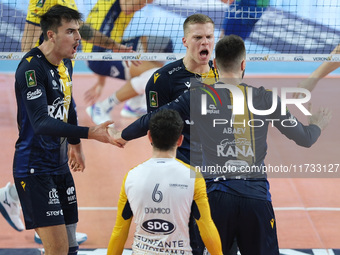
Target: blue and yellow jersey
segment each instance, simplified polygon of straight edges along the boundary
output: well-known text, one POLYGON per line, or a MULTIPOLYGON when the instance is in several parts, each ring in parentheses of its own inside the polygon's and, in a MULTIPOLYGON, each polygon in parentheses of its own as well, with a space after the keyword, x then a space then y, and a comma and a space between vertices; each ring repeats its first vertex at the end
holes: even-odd
MULTIPOLYGON (((155 72, 146 85, 145 91, 147 102, 147 108, 148 112, 152 111, 178 98, 182 93, 190 88, 192 82, 199 80, 204 82, 207 84, 215 84, 218 80, 218 75, 217 71, 213 66, 212 60, 209 62, 210 70, 207 74, 199 74, 188 71, 183 63, 183 58, 166 65, 155 72)), ((190 145, 190 119, 187 119, 183 130, 184 140, 182 144, 178 149, 178 154, 179 158, 189 164, 190 152, 190 146, 193 150, 194 145, 190 145)))
POLYGON ((17 117, 19 136, 16 145, 14 160, 14 177, 23 177, 33 174, 56 173, 54 174, 63 173, 69 171, 67 163, 68 159, 67 154, 67 143, 76 144, 80 142, 79 138, 87 138, 89 128, 77 126, 77 117, 75 108, 75 104, 72 98, 72 75, 73 69, 71 60, 67 59, 63 60, 58 66, 51 64, 42 53, 39 48, 34 48, 27 53, 19 64, 15 76, 15 90, 18 110, 17 117))
POLYGON ((195 172, 187 165, 180 161, 173 158, 151 158, 128 172, 124 179, 119 198, 116 223, 111 236, 107 254, 122 254, 125 242, 127 238, 131 221, 133 216, 136 225, 136 229, 132 246, 133 253, 137 255, 146 254, 179 254, 192 255, 191 251, 188 225, 191 211, 195 219, 199 228, 202 239, 210 253, 215 255, 222 254, 220 238, 217 230, 210 216, 210 209, 207 197, 205 181, 200 174, 195 178, 195 172))
POLYGON ((47 10, 53 6, 58 4, 61 5, 77 10, 77 7, 74 0, 30 0, 26 20, 26 22, 39 26, 40 26, 40 16, 47 12, 47 10))
MULTIPOLYGON (((129 23, 133 17, 134 13, 127 15, 122 11, 119 0, 99 0, 96 4, 92 9, 89 15, 86 20, 86 23, 92 26, 96 30, 100 31, 100 32, 116 41, 116 42, 121 43, 124 32, 129 23)), ((97 51, 101 49, 93 49, 93 44, 85 42, 83 42, 83 51, 87 52, 97 51)))
MULTIPOLYGON (((236 100, 230 90, 206 85, 192 88, 170 103, 165 105, 160 108, 174 109, 180 113, 183 119, 191 119, 194 123, 195 130, 202 145, 204 163, 202 170, 204 178, 213 180, 218 179, 222 185, 214 188, 236 195, 265 200, 270 200, 269 187, 266 173, 262 170, 267 152, 267 135, 269 126, 275 127, 284 135, 300 146, 309 147, 316 142, 321 133, 320 127, 313 125, 305 126, 300 122, 287 110, 281 113, 281 102, 279 97, 275 98, 272 91, 268 91, 262 87, 258 88, 252 87, 245 84, 241 84, 235 87, 243 95, 244 113, 235 115, 232 111, 236 100), (273 104, 278 106, 270 114, 260 115, 257 111, 256 114, 249 110, 248 105, 252 105, 254 109, 264 111, 272 108, 273 104), (203 106, 207 113, 202 115, 202 98, 205 94, 207 103, 203 106)), ((145 135, 148 129, 148 124, 152 114, 158 111, 158 109, 139 119, 122 131, 122 138, 126 140, 134 139, 145 135)), ((191 135, 191 141, 196 138, 191 135)))

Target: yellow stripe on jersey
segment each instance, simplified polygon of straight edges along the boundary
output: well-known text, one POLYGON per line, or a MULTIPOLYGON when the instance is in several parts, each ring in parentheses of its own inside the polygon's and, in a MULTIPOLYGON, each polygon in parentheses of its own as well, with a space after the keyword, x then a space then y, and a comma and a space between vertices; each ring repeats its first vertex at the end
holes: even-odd
MULTIPOLYGON (((248 125, 248 121, 253 119, 253 114, 249 111, 247 103, 248 99, 248 88, 241 85, 236 86, 241 90, 244 96, 244 115, 233 115, 232 120, 233 118, 233 128, 237 130, 243 130, 239 133, 235 133, 235 149, 234 153, 238 160, 247 161, 248 165, 252 165, 255 161, 255 147, 254 132, 254 128, 248 125)), ((233 97, 230 93, 231 101, 231 105, 233 105, 233 97)), ((249 124, 254 125, 253 122, 249 124)))
POLYGON ((68 114, 71 101, 72 86, 72 82, 67 68, 64 64, 63 60, 59 65, 57 69, 60 76, 60 84, 61 84, 64 95, 64 109, 65 113, 63 115, 63 122, 67 122, 68 120, 68 114))
MULTIPOLYGON (((109 22, 106 20, 108 13, 114 4, 120 4, 114 0, 99 0, 96 4, 92 9, 87 19, 86 18, 86 23, 91 25, 93 28, 106 34, 107 33, 101 29, 105 21, 107 26, 109 22)), ((122 12, 119 7, 120 13, 114 15, 118 15, 117 19, 114 22, 112 30, 109 37, 119 43, 121 43, 124 32, 126 28, 130 22, 134 14, 134 13, 127 15, 123 12, 122 12)), ((83 43, 83 52, 92 52, 93 44, 85 42, 81 42, 83 43)), ((107 18, 112 18, 111 16, 107 18)), ((104 30, 106 29, 104 26, 104 30)))
POLYGON ((48 9, 53 6, 57 4, 58 4, 77 10, 77 7, 74 0, 30 0, 27 15, 26 17, 26 21, 28 21, 33 24, 40 25, 40 16, 47 12, 48 9))
POLYGON ((123 210, 124 210, 127 203, 128 203, 128 199, 125 190, 125 184, 128 174, 126 174, 124 178, 119 197, 118 205, 118 209, 114 228, 112 232, 107 251, 107 254, 122 254, 123 252, 125 243, 128 237, 129 229, 131 224, 132 218, 126 219, 123 218, 123 210))

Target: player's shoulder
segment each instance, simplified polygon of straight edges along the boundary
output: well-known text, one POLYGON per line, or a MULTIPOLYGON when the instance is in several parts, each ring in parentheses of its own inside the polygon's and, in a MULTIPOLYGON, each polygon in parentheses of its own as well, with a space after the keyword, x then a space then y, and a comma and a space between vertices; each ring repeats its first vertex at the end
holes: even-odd
POLYGON ((170 76, 174 73, 179 71, 185 69, 182 58, 173 62, 167 64, 161 68, 157 70, 157 74, 158 73, 162 75, 165 75, 170 76))
POLYGON ((17 69, 17 70, 21 69, 32 68, 36 69, 43 68, 44 66, 42 62, 43 62, 44 56, 38 48, 34 48, 27 53, 24 56, 21 60, 17 69))

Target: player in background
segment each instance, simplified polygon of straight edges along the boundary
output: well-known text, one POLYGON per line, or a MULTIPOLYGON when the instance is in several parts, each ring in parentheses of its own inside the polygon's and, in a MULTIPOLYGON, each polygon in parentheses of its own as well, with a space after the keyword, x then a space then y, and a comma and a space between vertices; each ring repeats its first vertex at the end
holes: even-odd
POLYGON ((184 124, 178 112, 171 110, 161 110, 150 119, 148 137, 153 149, 151 158, 129 171, 124 178, 118 203, 118 209, 115 226, 112 233, 108 247, 107 255, 117 255, 123 253, 124 245, 127 239, 131 222, 133 218, 136 224, 136 229, 132 246, 132 254, 184 254, 188 255, 192 254, 189 237, 189 229, 188 225, 191 211, 197 222, 203 240, 211 255, 218 255, 222 254, 220 238, 211 217, 204 179, 186 164, 176 158, 176 150, 183 140, 182 131, 184 124))
MULTIPOLYGON (((122 112, 122 116, 139 116, 145 113, 145 101, 141 100, 145 85, 150 76, 151 69, 158 69, 165 64, 159 61, 142 61, 138 66, 128 65, 123 61, 88 61, 88 66, 97 75, 97 81, 92 88, 85 93, 85 97, 86 101, 93 104, 92 106, 87 108, 86 111, 95 123, 101 123, 111 119, 110 113, 114 107, 125 100, 137 95, 142 95, 136 99, 136 105, 133 105, 133 100, 129 101, 130 105, 127 103, 122 112), (102 89, 105 84, 107 77, 112 77, 128 81, 123 88, 106 99, 102 102, 95 103, 101 93, 102 89)), ((140 52, 172 52, 172 43, 169 37, 147 36, 128 38, 122 42, 124 32, 131 20, 135 12, 143 8, 145 5, 153 2, 153 0, 113 0, 107 1, 103 0, 99 0, 92 9, 86 21, 86 23, 116 41, 126 45, 132 46, 133 50, 140 52)), ((104 48, 96 46, 90 43, 84 43, 83 52, 108 52, 104 48)))
MULTIPOLYGON (((310 74, 308 78, 301 82, 298 86, 298 87, 308 89, 306 90, 312 91, 320 80, 333 71, 340 67, 340 62, 324 62, 311 74, 310 74)), ((338 44, 331 53, 332 54, 340 54, 340 44, 338 44)), ((299 93, 295 93, 292 97, 297 98, 301 95, 299 93)))
MULTIPOLYGON (((139 117, 146 113, 146 102, 144 93, 146 84, 149 79, 155 71, 164 65, 164 61, 141 61, 141 64, 137 66, 133 65, 127 66, 123 61, 92 61, 91 65, 97 67, 99 72, 105 73, 108 75, 98 75, 98 82, 87 91, 85 93, 85 101, 92 105, 86 109, 95 124, 99 124, 109 120, 111 120, 111 113, 115 106, 125 101, 126 102, 121 112, 122 117, 139 117), (119 79, 126 80, 125 84, 110 96, 100 102, 96 102, 101 94, 105 84, 106 76, 114 77, 119 79)), ((121 42, 127 45, 133 44, 133 49, 139 52, 156 52, 160 53, 165 52, 173 52, 173 46, 172 41, 169 37, 153 36, 142 36, 121 42)))
POLYGON ((224 3, 229 4, 229 6, 225 13, 226 13, 224 21, 222 25, 222 29, 221 33, 220 38, 224 38, 224 35, 229 35, 234 34, 240 36, 245 41, 250 35, 255 25, 261 17, 266 9, 270 4, 270 0, 220 0, 224 3))
POLYGON ((72 96, 72 78, 73 68, 72 61, 79 45, 81 37, 79 32, 81 15, 78 11, 61 5, 55 5, 42 15, 40 23, 42 28, 44 39, 41 45, 29 51, 23 58, 19 64, 15 76, 15 89, 17 104, 19 137, 16 144, 13 167, 13 174, 25 221, 26 229, 35 229, 41 238, 46 255, 58 254, 63 255, 77 255, 78 245, 76 238, 76 227, 78 219, 78 213, 76 191, 71 171, 84 171, 85 163, 80 138, 94 139, 101 142, 115 144, 108 132, 111 122, 107 122, 101 125, 92 127, 84 127, 78 126, 75 105, 72 96))
MULTIPOLYGON (((39 45, 43 41, 42 34, 40 26, 40 16, 44 14, 48 9, 57 4, 58 4, 77 10, 77 7, 74 0, 48 0, 44 1, 38 0, 30 0, 28 8, 27 13, 26 21, 22 38, 21 47, 22 52, 26 52, 39 45)), ((80 21, 80 32, 82 39, 102 47, 118 51, 125 51, 130 52, 132 49, 122 45, 110 38, 101 33, 82 21, 80 21)))

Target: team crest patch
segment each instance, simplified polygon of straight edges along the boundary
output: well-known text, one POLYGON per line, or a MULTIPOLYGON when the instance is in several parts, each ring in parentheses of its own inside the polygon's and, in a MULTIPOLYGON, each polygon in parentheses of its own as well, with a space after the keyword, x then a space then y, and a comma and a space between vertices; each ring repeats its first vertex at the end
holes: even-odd
POLYGON ((153 91, 150 91, 149 93, 149 97, 150 107, 158 107, 158 96, 157 92, 153 91))
POLYGON ((30 71, 26 71, 25 73, 27 85, 29 87, 33 87, 37 85, 36 77, 35 72, 34 70, 28 70, 30 71))
POLYGON ((36 7, 43 7, 45 2, 45 0, 39 0, 36 5, 36 7))

